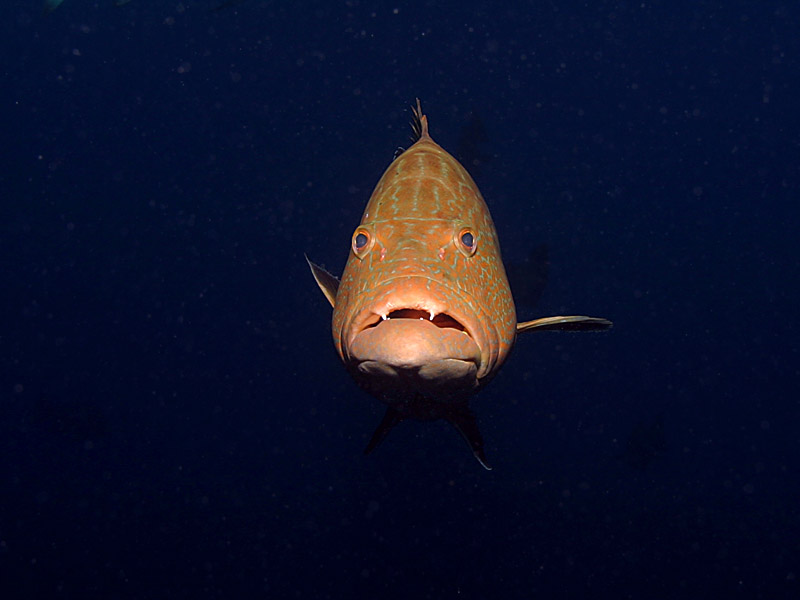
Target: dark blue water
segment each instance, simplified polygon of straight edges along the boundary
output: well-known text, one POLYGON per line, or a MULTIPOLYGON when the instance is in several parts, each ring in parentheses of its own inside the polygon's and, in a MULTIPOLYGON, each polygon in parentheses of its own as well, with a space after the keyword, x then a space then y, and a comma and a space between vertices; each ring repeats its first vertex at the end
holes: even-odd
POLYGON ((214 2, 69 0, 45 19, 37 0, 11 0, 0 9, 0 404, 0 594, 4 598, 796 598, 800 592, 800 426, 798 338, 800 143, 800 9, 792 2, 527 2, 510 9, 488 1, 443 8, 434 3, 246 1, 213 12, 214 2), (361 455, 383 409, 351 382, 331 347, 328 306, 307 270, 303 252, 338 273, 371 188, 408 136, 409 105, 421 97, 435 140, 454 152, 477 118, 485 128, 474 173, 493 213, 508 263, 523 263, 533 248, 547 247, 547 285, 535 305, 519 304, 520 320, 567 312, 609 317, 616 325, 609 334, 528 333, 495 381, 473 402, 495 471, 482 470, 447 424, 402 423, 369 458, 361 455))

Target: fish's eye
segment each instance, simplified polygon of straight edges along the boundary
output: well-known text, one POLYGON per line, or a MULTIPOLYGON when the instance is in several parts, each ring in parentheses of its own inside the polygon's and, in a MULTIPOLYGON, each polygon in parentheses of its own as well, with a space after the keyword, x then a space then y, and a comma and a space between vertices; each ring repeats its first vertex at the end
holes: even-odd
POLYGON ((357 257, 361 259, 365 256, 371 247, 373 239, 369 231, 362 226, 357 228, 352 237, 352 248, 357 257))
POLYGON ((458 230, 455 241, 458 248, 465 256, 472 256, 475 252, 477 248, 477 236, 473 229, 466 227, 458 230))

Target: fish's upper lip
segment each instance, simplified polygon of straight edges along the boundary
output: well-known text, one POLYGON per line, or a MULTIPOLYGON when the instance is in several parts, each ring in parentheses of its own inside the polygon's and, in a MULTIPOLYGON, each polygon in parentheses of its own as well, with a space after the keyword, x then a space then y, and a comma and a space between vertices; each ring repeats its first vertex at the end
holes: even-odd
MULTIPOLYGON (((456 307, 432 297, 419 299, 405 305, 401 302, 394 303, 391 295, 378 302, 371 302, 364 305, 356 314, 345 329, 347 333, 344 337, 349 347, 358 334, 379 322, 385 316, 394 311, 408 310, 424 311, 433 315, 429 320, 434 320, 437 315, 445 315, 453 320, 459 325, 461 330, 480 346, 479 341, 480 337, 475 329, 473 322, 456 307)), ((448 285, 441 280, 423 274, 410 274, 406 275, 397 275, 383 280, 374 288, 376 289, 401 279, 426 279, 441 287, 447 288, 452 293, 463 295, 470 295, 465 291, 448 285)))

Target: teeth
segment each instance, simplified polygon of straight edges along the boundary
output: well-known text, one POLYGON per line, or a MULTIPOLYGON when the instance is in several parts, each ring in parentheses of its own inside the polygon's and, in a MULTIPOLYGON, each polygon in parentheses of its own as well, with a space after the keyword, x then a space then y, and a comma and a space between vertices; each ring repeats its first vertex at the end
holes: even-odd
MULTIPOLYGON (((437 313, 431 310, 428 310, 429 315, 428 319, 429 321, 433 321, 437 313)), ((387 320, 391 320, 391 316, 390 318, 387 314, 381 314, 379 315, 381 319, 381 320, 385 321, 387 320)), ((425 320, 424 317, 419 317, 420 320, 425 320)))

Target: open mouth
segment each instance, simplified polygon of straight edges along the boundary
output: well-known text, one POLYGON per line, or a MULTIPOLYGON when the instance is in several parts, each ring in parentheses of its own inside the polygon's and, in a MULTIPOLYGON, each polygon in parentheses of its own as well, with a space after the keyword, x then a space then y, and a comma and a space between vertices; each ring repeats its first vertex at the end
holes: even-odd
POLYGON ((464 325, 451 316, 445 313, 434 314, 428 311, 417 309, 398 309, 392 311, 385 315, 372 314, 363 327, 362 331, 375 327, 383 321, 395 319, 410 319, 428 321, 440 328, 445 329, 454 329, 461 332, 468 333, 464 325))
POLYGON ((423 308, 401 308, 392 310, 382 307, 371 307, 363 310, 359 324, 353 324, 350 335, 344 340, 342 353, 345 361, 362 374, 372 374, 382 381, 387 378, 395 384, 399 376, 408 377, 423 389, 440 391, 451 386, 465 384, 470 390, 476 383, 477 372, 481 366, 481 351, 477 342, 470 333, 466 323, 455 318, 452 312, 436 312, 437 306, 429 308, 423 304, 423 308))

